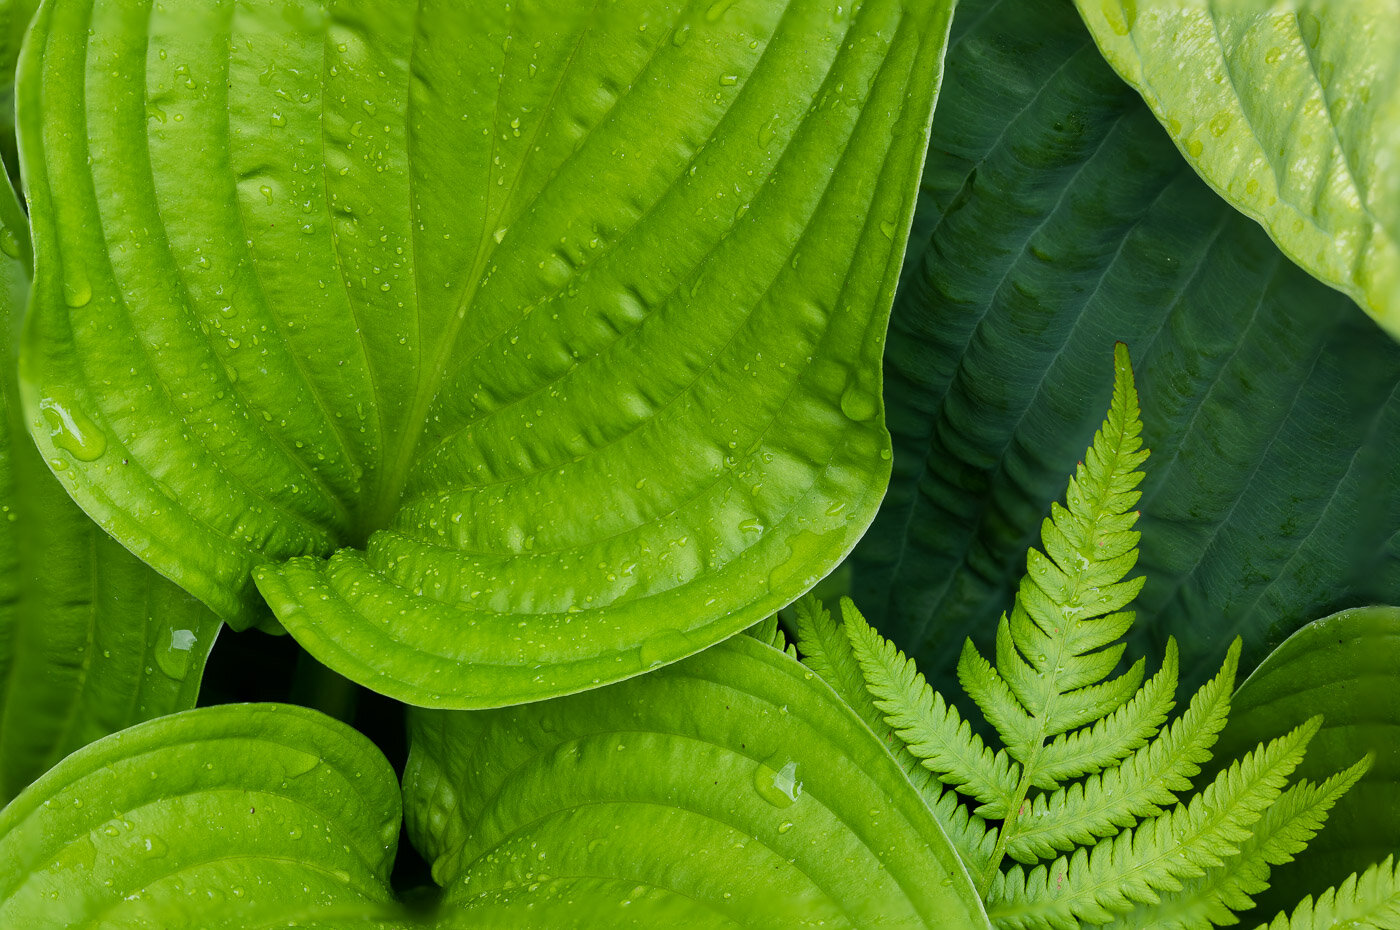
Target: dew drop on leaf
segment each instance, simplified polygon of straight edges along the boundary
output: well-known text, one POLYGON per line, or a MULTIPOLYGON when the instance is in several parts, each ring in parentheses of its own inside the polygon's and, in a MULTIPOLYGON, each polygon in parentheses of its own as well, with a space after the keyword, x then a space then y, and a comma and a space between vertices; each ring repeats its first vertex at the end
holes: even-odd
POLYGON ((39 406, 50 430, 50 436, 55 446, 68 452, 80 461, 89 462, 98 459, 106 449, 106 438, 100 429, 88 418, 69 404, 53 398, 41 399, 39 406))
POLYGON ((776 808, 785 808, 790 806, 801 796, 802 784, 798 772, 798 763, 787 758, 781 754, 776 754, 756 767, 754 778, 754 787, 759 796, 776 808))

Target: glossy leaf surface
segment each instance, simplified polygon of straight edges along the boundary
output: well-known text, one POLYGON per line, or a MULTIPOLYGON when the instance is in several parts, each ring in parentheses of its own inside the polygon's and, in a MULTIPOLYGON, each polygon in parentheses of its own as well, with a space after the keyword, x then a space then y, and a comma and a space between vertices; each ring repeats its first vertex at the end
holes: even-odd
POLYGON ((1294 862, 1275 870, 1269 894, 1262 897, 1253 917, 1261 920, 1290 907, 1305 894, 1315 895, 1389 856, 1400 854, 1400 607, 1371 607, 1348 610, 1306 625, 1282 644, 1241 685, 1233 701, 1232 719, 1221 735, 1221 756, 1284 732, 1319 713, 1324 721, 1298 777, 1315 779, 1371 753, 1375 761, 1367 775, 1339 801, 1326 827, 1294 862))
POLYGON ((195 705, 204 665, 220 625, 207 608, 134 558, 79 511, 41 460, 20 418, 12 338, 28 291, 29 248, 24 218, 9 186, 0 181, 0 342, 0 592, 0 804, 7 800, 70 751, 128 725, 195 705))
POLYGON ((1400 113, 1400 3, 1395 0, 1288 0, 1270 3, 1163 0, 1075 0, 1104 55, 1122 77, 1139 90, 1197 171, 1232 204, 1261 222, 1282 250, 1314 275, 1355 298, 1393 336, 1400 338, 1400 113))
POLYGON ((70 756, 0 814, 0 924, 25 927, 158 926, 162 928, 308 926, 532 927, 861 928, 877 926, 987 929, 986 918, 966 872, 920 797, 878 739, 820 679, 792 658, 747 636, 741 637, 664 670, 614 686, 524 707, 479 713, 417 711, 404 793, 411 835, 431 860, 444 892, 414 908, 393 900, 387 883, 400 821, 399 794, 387 762, 364 737, 317 712, 285 705, 223 705, 166 717, 104 739, 70 756))
POLYGON ((433 863, 434 877, 446 887, 444 906, 467 907, 489 926, 552 926, 576 913, 591 918, 567 926, 634 926, 629 915, 641 911, 650 916, 635 926, 774 927, 988 927, 968 875, 922 800, 876 737, 824 683, 794 659, 743 635, 675 666, 617 685, 543 703, 479 714, 415 710, 405 796, 410 835, 433 863))
POLYGON ((236 626, 259 620, 258 587, 288 631, 328 666, 385 694, 434 707, 499 705, 577 690, 673 661, 754 623, 806 590, 847 552, 876 509, 889 469, 878 360, 937 81, 951 4, 628 0, 599 9, 565 0, 464 7, 440 2, 174 4, 60 0, 42 10, 21 68, 19 99, 38 250, 37 307, 26 336, 28 416, 60 410, 70 428, 43 445, 77 476, 72 493, 105 528, 236 626))
POLYGON ((0 813, 0 925, 38 929, 83 927, 242 928, 285 926, 335 927, 380 916, 389 923, 396 911, 387 885, 400 825, 400 802, 392 768, 363 736, 313 711, 280 705, 226 705, 176 714, 115 734, 70 756, 0 813))
POLYGON ((1141 567, 1148 579, 1137 603, 1139 651, 1162 655, 1168 633, 1181 645, 1183 683, 1192 688, 1214 671, 1234 634, 1244 637, 1243 668, 1250 668, 1290 632, 1317 615, 1400 596, 1400 488, 1393 465, 1400 457, 1400 350, 1344 296, 1317 283, 1289 262, 1256 226, 1211 192, 1182 160, 1144 103, 1108 69, 1074 11, 1052 2, 996 3, 964 3, 955 24, 914 234, 916 241, 892 318, 886 361, 887 420, 895 440, 894 478, 876 521, 853 555, 853 596, 871 623, 911 653, 933 680, 947 674, 967 634, 985 648, 1021 571, 1021 558, 1089 438, 1108 395, 1100 375, 1119 339, 1132 351, 1152 469, 1143 487, 1141 567))

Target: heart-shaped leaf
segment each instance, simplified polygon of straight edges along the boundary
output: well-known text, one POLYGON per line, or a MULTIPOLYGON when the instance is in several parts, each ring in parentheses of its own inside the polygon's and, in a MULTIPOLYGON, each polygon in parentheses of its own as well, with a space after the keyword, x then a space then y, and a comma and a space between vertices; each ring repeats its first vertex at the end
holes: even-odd
POLYGON ((237 626, 259 618, 258 586, 287 630, 328 666, 383 693, 426 706, 492 706, 574 691, 673 661, 750 625, 805 591, 844 556, 874 513, 890 468, 878 390, 883 331, 912 207, 952 4, 901 0, 665 3, 496 2, 472 6, 362 0, 328 6, 57 1, 43 7, 26 46, 17 93, 39 264, 24 365, 29 417, 58 417, 65 428, 40 444, 77 476, 71 492, 108 531, 237 626))
POLYGON ((314 711, 280 705, 226 705, 173 715, 109 737, 70 756, 0 814, 0 925, 31 928, 132 925, 180 928, 298 926, 540 927, 853 928, 884 926, 990 930, 966 871, 922 800, 878 739, 822 680, 790 656, 745 635, 668 668, 602 689, 521 707, 487 712, 416 711, 404 794, 410 834, 431 860, 444 893, 413 910, 392 900, 387 881, 399 824, 399 798, 387 763, 361 735, 314 711))
POLYGON ((1345 611, 1306 625, 1270 654, 1239 688, 1233 700, 1230 723, 1221 735, 1215 758, 1224 759, 1262 739, 1274 738, 1319 713, 1324 720, 1296 777, 1317 780, 1371 753, 1374 761, 1368 773, 1338 802, 1323 830, 1292 863, 1277 868, 1271 879, 1271 892, 1261 897, 1253 915, 1260 920, 1290 907, 1306 894, 1315 895, 1391 855, 1400 855, 1400 607, 1369 607, 1345 611))
POLYGON ((109 733, 149 718, 194 706, 204 665, 220 625, 203 605, 141 563, 110 538, 75 506, 40 458, 20 418, 12 339, 28 289, 29 246, 23 214, 8 184, 0 180, 0 397, 4 401, 0 421, 0 804, 8 799, 69 752, 109 733))
POLYGON ((875 626, 904 646, 934 680, 950 671, 966 635, 986 646, 1022 572, 1025 555, 1109 398, 1101 375, 1119 339, 1131 348, 1142 404, 1145 443, 1152 453, 1141 502, 1141 568, 1148 578, 1136 605, 1147 654, 1162 654, 1170 632, 1181 644, 1183 680, 1191 686, 1213 673, 1233 636, 1243 635, 1246 669, 1302 623, 1342 608, 1400 598, 1400 493, 1393 464, 1400 453, 1400 349, 1342 295, 1315 282, 1288 261, 1253 222, 1235 212, 1194 175, 1138 96, 1107 68, 1074 11, 1048 0, 1010 4, 968 0, 955 23, 915 228, 918 244, 892 317, 886 362, 887 419, 895 441, 894 478, 880 514, 853 556, 853 597, 875 626))
POLYGON ((1184 3, 1179 0, 1075 0, 1104 55, 1122 77, 1139 90, 1197 171, 1232 204, 1261 222, 1281 249, 1311 273, 1355 298, 1394 336, 1400 337, 1400 173, 1395 156, 1400 147, 1400 8, 1399 0, 1288 0, 1271 3, 1184 3))
POLYGON ((549 702, 478 714, 418 710, 413 717, 413 746, 404 784, 409 833, 433 862, 433 877, 447 888, 446 901, 481 909, 522 908, 533 900, 550 913, 570 897, 592 902, 599 916, 623 915, 640 900, 664 914, 714 913, 722 926, 986 927, 981 904, 964 868, 921 799, 879 741, 824 683, 793 658, 742 635, 674 667, 626 683, 549 702))

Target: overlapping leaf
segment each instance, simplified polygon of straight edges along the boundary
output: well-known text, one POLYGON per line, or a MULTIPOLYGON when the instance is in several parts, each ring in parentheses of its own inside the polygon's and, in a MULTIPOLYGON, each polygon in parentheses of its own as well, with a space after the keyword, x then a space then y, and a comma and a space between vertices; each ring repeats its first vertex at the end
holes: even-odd
POLYGON ((1148 578, 1137 603, 1139 630, 1160 654, 1170 631, 1181 644, 1183 682, 1204 681, 1235 634, 1243 635, 1245 668, 1308 619, 1340 608, 1400 597, 1400 496, 1393 465, 1400 453, 1400 350, 1343 296, 1313 281, 1284 257, 1255 224, 1232 209, 1196 178, 1141 100, 1108 69, 1074 11, 1052 2, 1001 3, 970 0, 955 23, 915 228, 916 247, 892 317, 886 364, 887 419, 895 441, 894 478, 877 520, 854 554, 853 597, 875 626, 902 643, 932 679, 947 674, 969 632, 985 647, 1020 572, 1020 560, 1059 489, 1062 470, 1086 445, 1107 392, 1098 374, 1118 338, 1131 348, 1143 405, 1144 437, 1157 465, 1143 487, 1141 568, 1148 578))
POLYGON ((1315 780, 1369 752, 1375 761, 1367 775, 1338 802, 1325 828, 1293 862, 1275 870, 1269 894, 1262 896, 1253 917, 1260 920, 1293 905, 1304 893, 1316 895, 1389 856, 1400 855, 1400 608, 1373 607, 1345 611, 1306 625, 1270 654, 1240 687, 1234 699, 1232 719, 1220 738, 1222 757, 1320 713, 1324 721, 1299 775, 1315 780))
POLYGON ((7 800, 70 751, 133 723, 194 706, 204 665, 220 625, 205 607, 151 570, 110 539, 75 506, 41 460, 25 430, 19 411, 12 338, 27 294, 29 250, 24 218, 8 184, 0 181, 0 339, 0 572, 0 804, 7 800))
POLYGON ((362 735, 314 711, 280 705, 223 705, 169 716, 108 737, 70 756, 0 813, 0 925, 34 929, 133 926, 254 928, 288 925, 334 927, 380 915, 387 925, 400 926, 387 884, 400 826, 400 800, 391 767, 362 735))
POLYGON ((404 793, 411 835, 431 859, 444 892, 415 911, 393 900, 387 882, 399 826, 399 796, 387 763, 361 735, 314 711, 280 705, 223 705, 166 717, 102 740, 66 759, 0 814, 0 925, 33 928, 132 925, 178 928, 299 926, 566 927, 864 928, 869 927, 989 928, 961 862, 898 765, 867 727, 812 673, 780 651, 743 636, 675 666, 618 685, 520 708, 478 713, 418 711, 404 793))
POLYGON ((390 696, 434 706, 494 706, 577 690, 678 659, 745 627, 795 598, 843 557, 873 514, 889 470, 877 364, 936 87, 950 3, 897 1, 756 3, 749 0, 494 3, 470 9, 446 3, 172 4, 60 0, 41 11, 21 67, 19 97, 38 253, 37 301, 25 348, 28 414, 64 425, 44 451, 69 466, 75 498, 111 533, 237 626, 259 619, 258 586, 279 619, 322 662, 390 696))
MULTIPOLYGON (((681 664, 632 681, 559 700, 482 714, 417 711, 405 793, 410 835, 433 861, 434 877, 446 886, 445 903, 493 912, 507 901, 518 921, 534 901, 532 913, 567 914, 566 898, 607 927, 640 904, 670 918, 652 926, 817 927, 986 927, 986 919, 963 865, 901 769, 856 715, 802 665, 749 637, 738 637, 681 664)), ((531 926, 553 926, 543 914, 531 926)))
POLYGON ((1075 0, 1103 53, 1120 75, 1139 90, 1201 176, 1234 205, 1261 222, 1285 253, 1319 278, 1351 295, 1394 336, 1400 337, 1400 135, 1400 4, 1397 0, 1287 0, 1269 3, 1184 3, 1179 0, 1075 0))

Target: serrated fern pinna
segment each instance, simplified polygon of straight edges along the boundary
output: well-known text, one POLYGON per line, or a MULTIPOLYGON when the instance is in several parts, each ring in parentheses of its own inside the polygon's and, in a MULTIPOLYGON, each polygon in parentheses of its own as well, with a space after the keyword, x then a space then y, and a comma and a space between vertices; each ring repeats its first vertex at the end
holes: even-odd
MULTIPOLYGON (((1194 695, 1185 711, 1169 723, 1177 682, 1177 648, 1170 640, 1161 668, 1146 682, 1144 660, 1114 678, 1134 616, 1128 608, 1143 580, 1127 577, 1137 561, 1136 504, 1146 458, 1127 348, 1116 346, 1114 396, 1107 417, 1069 483, 1065 505, 1055 504, 1042 527, 1043 552, 1031 549, 1013 608, 999 620, 993 665, 968 641, 958 663, 958 681, 1000 738, 1002 749, 989 746, 898 650, 869 626, 849 599, 843 601, 844 635, 815 601, 800 606, 797 643, 808 664, 826 678, 888 741, 960 852, 996 927, 1072 929, 1083 926, 1207 928, 1235 923, 1268 882, 1271 867, 1290 860, 1321 827, 1332 805, 1370 767, 1369 757, 1318 784, 1290 780, 1321 720, 1316 718, 1237 760, 1194 795, 1190 790, 1228 716, 1239 652, 1236 640, 1220 672, 1194 695)), ((1359 926, 1392 927, 1400 917, 1400 874, 1389 859, 1357 880, 1279 917, 1278 928, 1331 927, 1344 900, 1359 926)))

